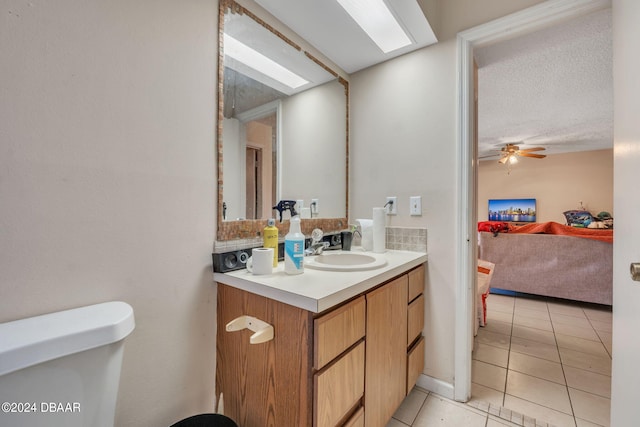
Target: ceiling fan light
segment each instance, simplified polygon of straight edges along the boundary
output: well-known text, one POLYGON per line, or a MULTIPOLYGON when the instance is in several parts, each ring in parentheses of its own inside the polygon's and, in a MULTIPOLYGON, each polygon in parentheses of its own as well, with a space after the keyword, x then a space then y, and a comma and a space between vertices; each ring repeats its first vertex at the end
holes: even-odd
POLYGON ((412 41, 383 0, 336 0, 385 54, 387 53, 412 44, 412 41))
POLYGON ((269 58, 225 33, 224 36, 224 54, 230 57, 252 69, 261 73, 293 89, 303 86, 309 82, 303 78, 269 58))
POLYGON ((508 160, 509 164, 514 164, 518 163, 518 160, 516 155, 510 154, 508 160))

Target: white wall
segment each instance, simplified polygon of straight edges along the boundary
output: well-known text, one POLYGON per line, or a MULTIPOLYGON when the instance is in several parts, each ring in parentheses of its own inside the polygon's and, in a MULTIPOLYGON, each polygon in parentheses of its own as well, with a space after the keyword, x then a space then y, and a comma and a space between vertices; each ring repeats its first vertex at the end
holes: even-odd
POLYGON ((500 164, 496 160, 478 162, 478 221, 488 220, 488 199, 517 198, 535 198, 537 202, 537 222, 555 221, 562 224, 566 223, 563 212, 574 209, 580 209, 580 202, 594 215, 605 210, 615 216, 613 209, 613 149, 549 155, 543 159, 532 159, 524 158, 512 166, 510 174, 506 165, 500 164))
MULTIPOLYGON (((517 11, 525 9, 536 4, 541 3, 546 0, 522 0, 518 1, 502 0, 438 0, 440 3, 437 10, 440 21, 439 27, 438 40, 447 40, 456 37, 458 32, 474 27, 500 17, 508 15, 517 11)), ((430 0, 419 0, 427 4, 427 9, 430 0)))
POLYGON ((350 209, 349 218, 372 218, 372 208, 384 205, 386 196, 398 196, 398 216, 388 218, 387 226, 419 226, 428 228, 429 261, 427 266, 426 335, 426 374, 449 382, 453 382, 453 334, 455 294, 452 277, 455 270, 452 238, 455 212, 455 171, 453 167, 455 157, 455 96, 455 43, 444 42, 352 75, 351 83, 352 127, 350 209), (408 216, 409 196, 423 196, 423 217, 408 216))
POLYGON ((456 46, 454 37, 457 32, 537 3, 533 1, 486 0, 481 2, 468 0, 449 0, 440 3, 437 12, 442 20, 439 30, 439 43, 351 75, 351 173, 349 218, 372 217, 372 207, 384 205, 386 196, 398 196, 398 215, 387 221, 390 226, 428 227, 427 303, 425 308, 426 336, 425 374, 452 385, 454 373, 454 318, 456 299, 454 276, 456 270, 454 240, 457 203, 456 194, 457 190, 455 164, 457 150, 456 133, 456 46), (423 216, 409 217, 409 197, 417 194, 423 197, 423 216))
POLYGON ((283 117, 282 142, 282 199, 296 200, 303 199, 305 207, 310 207, 312 197, 319 200, 319 217, 328 218, 344 217, 346 194, 346 98, 344 86, 336 80, 283 99, 282 112, 283 117))
POLYGON ((126 343, 116 422, 120 426, 166 426, 184 416, 211 409, 214 392, 215 352, 215 298, 210 259, 215 229, 215 153, 217 1, 119 0, 104 1, 90 0, 5 0, 0 5, 0 193, 0 322, 110 300, 123 300, 134 306, 136 328, 126 343))
POLYGON ((246 217, 246 181, 245 166, 246 144, 241 142, 241 138, 244 138, 244 129, 241 133, 241 122, 235 118, 223 118, 223 141, 224 165, 223 169, 224 191, 224 201, 227 207, 226 218, 229 220, 246 217))

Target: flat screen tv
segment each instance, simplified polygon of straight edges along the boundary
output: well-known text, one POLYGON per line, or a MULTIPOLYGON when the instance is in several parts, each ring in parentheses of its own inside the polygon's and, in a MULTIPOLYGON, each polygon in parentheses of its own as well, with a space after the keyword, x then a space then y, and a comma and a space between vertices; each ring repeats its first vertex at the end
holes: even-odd
POLYGON ((489 199, 488 204, 488 220, 493 221, 518 222, 536 222, 536 199, 489 199))

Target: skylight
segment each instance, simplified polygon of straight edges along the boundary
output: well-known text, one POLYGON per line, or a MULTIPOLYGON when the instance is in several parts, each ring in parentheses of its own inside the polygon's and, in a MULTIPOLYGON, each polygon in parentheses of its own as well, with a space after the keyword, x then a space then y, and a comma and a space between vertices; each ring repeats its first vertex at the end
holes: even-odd
POLYGON ((385 54, 413 43, 387 6, 383 0, 336 0, 385 54))
POLYGON ((308 81, 267 57, 225 33, 224 36, 224 54, 245 65, 293 89, 295 89, 309 83, 308 81))

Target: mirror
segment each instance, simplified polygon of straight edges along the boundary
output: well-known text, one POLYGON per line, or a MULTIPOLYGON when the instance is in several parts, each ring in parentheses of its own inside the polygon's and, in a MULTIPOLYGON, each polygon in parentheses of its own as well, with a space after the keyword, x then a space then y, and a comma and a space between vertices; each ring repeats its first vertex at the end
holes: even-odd
MULTIPOLYGON (((321 228, 325 233, 346 228, 348 179, 347 167, 348 149, 348 83, 336 73, 261 19, 233 0, 220 0, 219 22, 218 119, 217 139, 218 159, 218 241, 258 237, 268 218, 278 218, 278 212, 272 209, 279 200, 302 201, 304 209, 296 206, 303 219, 302 224, 305 235, 314 228, 321 228), (312 200, 318 200, 314 207, 312 213, 312 200), (268 71, 275 62, 274 71, 268 71)), ((281 230, 288 230, 288 224, 281 223, 281 230)))

